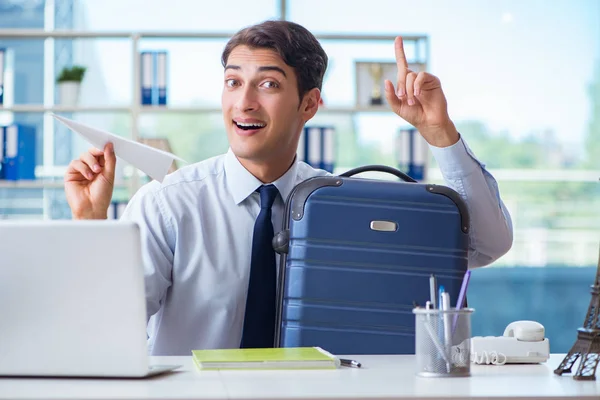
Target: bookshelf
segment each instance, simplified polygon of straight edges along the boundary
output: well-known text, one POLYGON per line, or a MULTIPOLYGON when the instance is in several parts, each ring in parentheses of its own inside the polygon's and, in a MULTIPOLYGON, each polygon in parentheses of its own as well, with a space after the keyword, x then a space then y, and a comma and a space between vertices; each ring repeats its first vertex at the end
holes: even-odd
MULTIPOLYGON (((0 180, 0 189, 62 189, 64 186, 62 179, 38 179, 34 180, 24 180, 14 181, 0 180)), ((129 187, 124 184, 115 184, 115 189, 126 189, 129 187)))
POLYGON ((4 107, 0 106, 0 111, 19 113, 66 113, 83 112, 88 113, 92 112, 97 113, 109 113, 130 112, 130 107, 108 106, 58 106, 60 105, 48 106, 32 104, 30 105, 17 105, 4 107))
MULTIPOLYGON (((64 106, 53 104, 55 85, 44 84, 44 104, 20 104, 0 106, 0 113, 43 113, 44 144, 43 153, 43 169, 54 169, 54 123, 51 113, 116 113, 130 116, 131 139, 140 140, 140 116, 154 113, 159 114, 169 113, 180 114, 221 113, 221 108, 213 106, 206 107, 192 106, 150 106, 141 104, 141 92, 140 41, 144 39, 202 40, 229 39, 235 32, 143 31, 138 32, 118 31, 85 31, 29 29, 0 29, 0 39, 21 40, 44 40, 44 50, 52 52, 55 40, 64 39, 116 39, 128 41, 132 63, 131 73, 131 103, 124 105, 64 106)), ((369 42, 392 43, 396 35, 375 35, 315 34, 320 41, 348 42, 369 42)), ((389 108, 385 106, 363 107, 343 106, 345 107, 326 106, 319 109, 319 116, 344 115, 353 116, 363 113, 390 113, 389 108)), ((55 179, 16 183, 0 181, 0 189, 61 189, 63 184, 55 179)), ((407 35, 403 37, 405 43, 412 43, 422 49, 420 59, 425 65, 429 57, 429 44, 427 35, 407 35)), ((137 173, 131 173, 127 184, 129 196, 133 195, 144 181, 137 173)), ((44 79, 53 79, 56 75, 53 62, 44 62, 44 79)))
MULTIPOLYGON (((58 105, 50 106, 32 104, 30 105, 17 105, 4 107, 0 106, 0 111, 19 113, 121 113, 130 113, 133 107, 127 106, 62 106, 58 105)), ((204 112, 209 113, 220 113, 222 108, 214 107, 182 106, 141 106, 137 108, 139 113, 200 113, 204 112)), ((382 106, 380 107, 322 107, 319 111, 320 114, 347 114, 370 113, 391 112, 388 108, 382 106)))

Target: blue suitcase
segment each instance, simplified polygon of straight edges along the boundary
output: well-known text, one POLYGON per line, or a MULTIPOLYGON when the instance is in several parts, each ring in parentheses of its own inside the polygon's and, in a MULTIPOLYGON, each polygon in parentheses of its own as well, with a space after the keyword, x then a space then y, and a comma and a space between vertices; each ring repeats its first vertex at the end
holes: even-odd
POLYGON ((275 347, 319 346, 335 354, 413 354, 415 350, 414 336, 415 318, 412 310, 415 304, 424 305, 430 294, 429 278, 432 273, 450 295, 454 307, 467 267, 469 218, 466 205, 456 192, 446 186, 418 183, 398 170, 384 166, 367 166, 352 170, 340 176, 314 177, 297 185, 286 200, 283 227, 274 238, 273 245, 277 252, 283 254, 279 268, 279 279, 275 347), (404 181, 389 181, 350 177, 365 171, 380 171, 392 173, 404 181))

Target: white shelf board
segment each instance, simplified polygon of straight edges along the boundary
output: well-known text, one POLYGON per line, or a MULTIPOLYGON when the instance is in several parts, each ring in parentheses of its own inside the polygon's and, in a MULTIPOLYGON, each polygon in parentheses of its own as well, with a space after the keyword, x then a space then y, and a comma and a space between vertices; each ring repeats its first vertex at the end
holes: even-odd
POLYGON ((132 31, 87 31, 65 30, 56 30, 48 31, 37 29, 0 29, 0 37, 4 37, 16 39, 42 39, 46 38, 65 39, 93 39, 97 38, 106 39, 129 39, 133 37, 142 38, 170 38, 183 39, 187 38, 192 39, 229 39, 234 33, 222 32, 202 32, 182 31, 178 32, 168 31, 142 31, 138 32, 132 31))
POLYGON ((54 106, 46 106, 34 104, 27 105, 17 105, 5 107, 0 107, 0 112, 31 113, 42 113, 51 112, 58 113, 65 112, 100 113, 107 112, 105 113, 116 112, 130 112, 131 108, 127 106, 62 106, 58 105, 54 106))
MULTIPOLYGON (((126 113, 130 112, 134 109, 129 106, 46 106, 34 104, 28 105, 18 105, 3 107, 0 106, 0 112, 31 113, 44 113, 48 112, 61 113, 126 113)), ((221 113, 222 109, 217 106, 164 106, 142 105, 136 108, 141 113, 221 113)), ((336 113, 340 114, 363 113, 384 113, 393 112, 388 106, 369 107, 353 107, 349 106, 337 107, 332 107, 324 106, 319 109, 319 113, 336 113)))
POLYGON ((143 105, 138 108, 140 113, 221 113, 222 109, 220 107, 202 106, 163 106, 143 105))
POLYGON ((7 180, 0 180, 0 189, 6 189, 4 188, 15 189, 42 189, 63 188, 64 186, 63 181, 55 181, 33 180, 19 180, 15 181, 7 180))
MULTIPOLYGON (((222 109, 217 106, 148 106, 144 105, 139 107, 139 113, 200 113, 204 112, 209 113, 221 113, 222 109)), ((341 114, 364 113, 385 113, 392 112, 391 108, 386 106, 370 107, 354 107, 350 106, 344 107, 328 107, 324 106, 319 109, 318 113, 337 113, 341 114)))
MULTIPOLYGON (((54 30, 50 31, 38 29, 0 29, 0 37, 19 39, 36 38, 70 38, 74 39, 79 38, 130 38, 134 37, 141 38, 166 38, 183 39, 187 38, 192 39, 228 39, 233 36, 234 32, 167 31, 87 31, 65 30, 54 30)), ((315 37, 320 40, 347 41, 394 41, 396 35, 362 34, 323 34, 315 33, 315 37)), ((426 39, 429 36, 424 35, 408 35, 402 36, 404 41, 413 41, 426 39)))
MULTIPOLYGON (((60 189, 64 188, 64 183, 62 179, 58 180, 47 180, 38 179, 34 180, 18 180, 14 181, 10 180, 0 180, 0 189, 60 189)), ((115 184, 114 189, 128 188, 128 184, 115 184)))
POLYGON ((105 31, 85 31, 63 30, 57 30, 27 29, 0 29, 0 37, 15 38, 15 39, 26 38, 129 38, 133 35, 131 32, 105 31))
POLYGON ((341 114, 364 113, 388 113, 392 112, 391 108, 387 106, 363 107, 347 106, 337 107, 335 106, 331 107, 325 106, 321 106, 318 111, 320 113, 337 113, 341 114))

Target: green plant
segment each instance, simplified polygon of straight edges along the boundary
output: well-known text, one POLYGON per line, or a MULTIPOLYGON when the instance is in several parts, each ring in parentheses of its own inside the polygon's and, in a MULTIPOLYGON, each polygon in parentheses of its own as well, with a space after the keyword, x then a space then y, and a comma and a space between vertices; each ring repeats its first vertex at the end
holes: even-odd
POLYGON ((86 67, 76 65, 69 67, 64 67, 57 78, 57 83, 68 81, 73 81, 80 82, 82 81, 86 71, 86 67))

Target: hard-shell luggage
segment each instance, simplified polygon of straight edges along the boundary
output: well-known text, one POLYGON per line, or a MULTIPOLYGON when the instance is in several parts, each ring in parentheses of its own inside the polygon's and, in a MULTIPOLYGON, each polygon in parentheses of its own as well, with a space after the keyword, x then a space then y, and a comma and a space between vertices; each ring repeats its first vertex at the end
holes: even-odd
POLYGON ((413 354, 415 349, 414 336, 415 317, 411 310, 417 304, 423 307, 430 296, 429 277, 434 274, 439 285, 449 292, 454 306, 467 268, 469 218, 466 205, 456 192, 446 186, 418 183, 398 170, 383 166, 368 166, 352 170, 340 176, 315 177, 296 185, 286 201, 283 227, 272 240, 276 251, 283 254, 279 268, 278 302, 275 347, 319 346, 335 354, 413 354), (367 171, 380 171, 392 173, 405 181, 391 181, 359 178, 350 176, 367 171))

